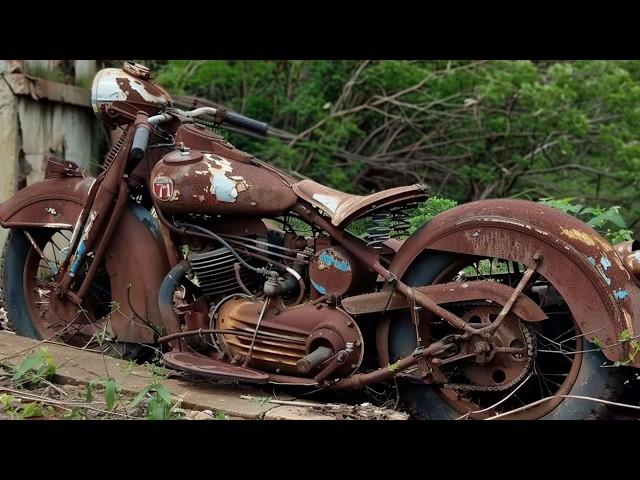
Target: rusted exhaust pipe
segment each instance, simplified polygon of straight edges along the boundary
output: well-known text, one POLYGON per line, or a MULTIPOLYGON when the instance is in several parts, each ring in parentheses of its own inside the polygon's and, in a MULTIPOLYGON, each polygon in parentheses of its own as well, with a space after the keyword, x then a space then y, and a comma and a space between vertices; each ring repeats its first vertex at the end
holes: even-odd
POLYGON ((640 240, 630 240, 615 245, 614 249, 623 262, 625 266, 635 277, 640 279, 640 240))
POLYGON ((311 370, 330 358, 333 354, 333 350, 326 347, 320 346, 312 352, 297 362, 297 368, 300 373, 309 373, 311 370))
MULTIPOLYGON (((172 268, 166 276, 161 284, 159 291, 158 303, 161 316, 166 333, 169 334, 180 332, 180 321, 174 309, 173 301, 173 297, 176 286, 183 278, 190 269, 190 264, 185 260, 183 260, 172 268)), ((177 346, 176 343, 171 343, 172 346, 177 346)))

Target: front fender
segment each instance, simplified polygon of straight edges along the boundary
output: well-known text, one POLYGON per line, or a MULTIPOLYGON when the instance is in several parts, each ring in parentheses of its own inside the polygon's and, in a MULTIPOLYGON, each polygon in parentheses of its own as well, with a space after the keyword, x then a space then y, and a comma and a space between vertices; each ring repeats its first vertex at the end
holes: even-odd
MULTIPOLYGON (((159 309, 158 296, 160 285, 169 268, 162 238, 155 218, 141 206, 132 202, 124 211, 114 237, 111 241, 105 257, 105 263, 111 284, 111 295, 114 308, 111 317, 111 326, 114 334, 119 341, 138 343, 151 343, 155 340, 153 332, 143 321, 148 321, 164 334, 176 332, 177 325, 164 325, 159 309)), ((5 228, 41 228, 72 229, 79 217, 94 179, 73 177, 50 179, 36 183, 21 190, 0 206, 0 225, 5 228)))
MULTIPOLYGON (((617 344, 623 331, 628 330, 634 337, 640 330, 636 314, 640 309, 640 289, 610 244, 594 230, 577 219, 555 209, 532 202, 517 200, 485 200, 462 205, 439 215, 405 241, 388 268, 401 279, 412 263, 432 250, 503 258, 533 267, 533 254, 539 250, 543 256, 536 270, 549 280, 565 299, 581 331, 592 342, 596 336, 604 346, 617 344)), ((612 361, 626 360, 629 356, 630 345, 625 344, 603 349, 603 354, 612 361)), ((629 365, 640 366, 640 358, 636 358, 629 365)), ((385 335, 384 326, 379 334, 385 335)))
POLYGON ((95 178, 85 178, 71 177, 65 178, 48 179, 33 184, 20 190, 0 205, 0 225, 5 228, 72 228, 79 216, 90 189, 94 182, 95 178))

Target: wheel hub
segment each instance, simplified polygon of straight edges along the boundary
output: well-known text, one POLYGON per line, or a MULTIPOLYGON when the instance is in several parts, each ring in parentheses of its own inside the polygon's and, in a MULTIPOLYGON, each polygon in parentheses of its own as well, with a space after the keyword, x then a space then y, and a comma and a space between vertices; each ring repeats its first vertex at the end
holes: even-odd
MULTIPOLYGON (((508 315, 495 332, 488 338, 478 335, 473 335, 461 348, 460 356, 467 356, 464 360, 457 362, 457 372, 463 375, 468 383, 464 384, 448 384, 447 388, 459 390, 502 390, 507 389, 519 382, 528 372, 535 354, 532 332, 514 315, 508 315)), ((471 308, 462 317, 467 323, 474 324, 477 328, 490 325, 497 317, 500 311, 500 306, 483 305, 471 308)))

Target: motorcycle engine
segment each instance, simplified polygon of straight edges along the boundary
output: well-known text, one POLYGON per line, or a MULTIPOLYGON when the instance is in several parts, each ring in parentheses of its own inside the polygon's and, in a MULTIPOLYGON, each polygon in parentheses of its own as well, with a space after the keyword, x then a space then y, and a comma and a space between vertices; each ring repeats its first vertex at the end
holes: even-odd
MULTIPOLYGON (((316 255, 306 238, 276 230, 245 236, 226 234, 222 236, 246 262, 255 267, 280 266, 278 271, 267 268, 272 274, 269 278, 244 267, 237 268, 238 260, 227 248, 219 245, 192 245, 187 256, 192 268, 193 281, 200 289, 199 301, 209 305, 209 328, 219 332, 211 336, 211 341, 199 343, 200 349, 213 346, 232 363, 248 366, 281 375, 292 375, 299 377, 348 376, 357 370, 362 362, 364 353, 362 333, 353 318, 327 297, 318 298, 318 292, 310 287, 314 282, 329 283, 324 277, 331 274, 341 282, 349 280, 353 275, 350 268, 346 274, 334 265, 341 253, 339 267, 347 260, 344 253, 329 251, 327 241, 318 239, 313 244, 320 253, 316 255), (321 261, 315 257, 330 254, 335 262, 321 261), (350 275, 348 279, 339 278, 340 273, 350 275), (285 273, 282 266, 289 267, 285 273)), ((200 313, 202 320, 196 326, 192 316, 187 316, 188 328, 207 328, 203 323, 207 316, 206 307, 200 313)))
MULTIPOLYGON (((245 291, 238 281, 238 276, 243 285, 249 290, 254 293, 261 290, 264 279, 252 271, 246 268, 240 268, 237 276, 234 265, 239 261, 226 247, 208 245, 195 248, 191 248, 187 256, 202 294, 213 303, 228 295, 245 291)), ((311 255, 302 248, 290 248, 284 244, 295 244, 296 239, 286 238, 281 232, 275 231, 268 232, 250 236, 228 235, 222 235, 225 239, 246 262, 255 267, 264 267, 273 261, 289 266, 311 255)))

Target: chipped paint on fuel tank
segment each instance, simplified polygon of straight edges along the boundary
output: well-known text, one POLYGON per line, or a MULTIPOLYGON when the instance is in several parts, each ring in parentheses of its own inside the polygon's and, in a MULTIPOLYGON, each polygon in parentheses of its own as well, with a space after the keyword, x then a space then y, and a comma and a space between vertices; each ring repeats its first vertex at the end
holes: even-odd
POLYGON ((611 267, 611 263, 609 259, 605 256, 601 257, 600 263, 604 269, 605 270, 606 270, 611 267))
MULTIPOLYGON (((248 189, 249 185, 242 176, 227 176, 227 173, 231 173, 233 169, 231 162, 221 157, 216 156, 212 154, 205 154, 205 158, 210 162, 207 166, 209 172, 211 176, 211 185, 209 193, 215 195, 218 200, 229 203, 235 202, 239 193, 248 189)), ((200 174, 200 171, 195 172, 200 174)))
POLYGON ((325 249, 319 256, 318 268, 322 270, 323 269, 332 266, 343 272, 347 272, 351 270, 351 267, 347 259, 341 257, 337 251, 329 249, 325 249))

